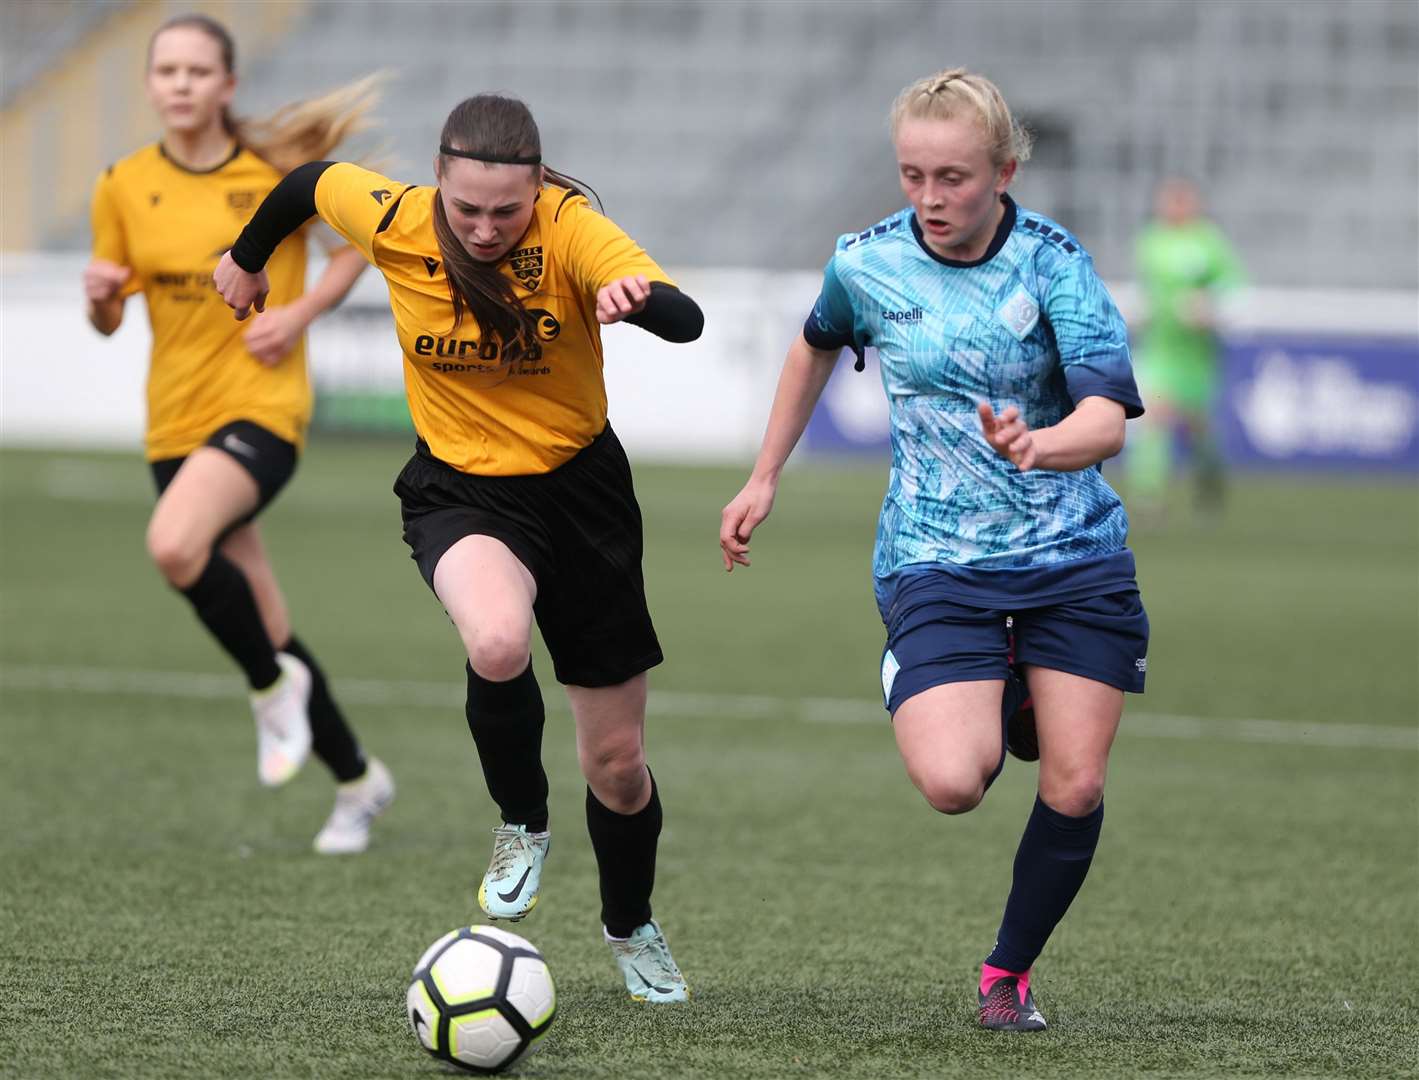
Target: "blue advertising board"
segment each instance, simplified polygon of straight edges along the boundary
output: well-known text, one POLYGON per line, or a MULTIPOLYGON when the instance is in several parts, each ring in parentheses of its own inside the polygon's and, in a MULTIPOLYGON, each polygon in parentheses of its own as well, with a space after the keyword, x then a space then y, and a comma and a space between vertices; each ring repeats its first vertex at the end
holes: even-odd
POLYGON ((1264 333, 1228 341, 1222 398, 1216 420, 1225 456, 1234 464, 1251 467, 1271 467, 1419 471, 1419 339, 1339 338, 1264 333))

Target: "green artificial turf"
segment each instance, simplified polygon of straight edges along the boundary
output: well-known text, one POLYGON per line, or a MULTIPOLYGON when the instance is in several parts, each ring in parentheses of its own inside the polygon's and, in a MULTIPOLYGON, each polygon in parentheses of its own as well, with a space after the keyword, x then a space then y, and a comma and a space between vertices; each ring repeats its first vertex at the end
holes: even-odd
MULTIPOLYGON (((718 513, 743 478, 737 470, 637 468, 647 527, 647 584, 668 662, 654 673, 648 751, 666 803, 655 910, 695 993, 690 1006, 655 1010, 625 1001, 597 922, 596 888, 569 717, 541 652, 554 844, 536 913, 517 928, 545 952, 560 994, 553 1032, 516 1074, 529 1077, 783 1077, 1415 1075, 1419 1043, 1419 733, 1419 497, 1411 484, 1240 478, 1226 520, 1209 527, 1185 513, 1133 540, 1153 629, 1148 694, 1131 700, 1111 766, 1103 840, 1087 884, 1036 969, 1035 988, 1052 1030, 1040 1036, 993 1036, 975 1027, 973 975, 997 927, 1016 841, 1032 800, 1033 768, 1012 761, 980 810, 957 819, 934 815, 907 782, 875 695, 881 635, 867 576, 883 469, 818 465, 790 471, 746 573, 718 568, 718 513)), ((308 850, 332 797, 318 762, 276 793, 257 787, 250 716, 234 670, 144 558, 143 532, 151 497, 143 464, 131 456, 5 451, 0 468, 0 1077, 437 1077, 445 1070, 418 1049, 402 1014, 411 964, 440 933, 472 919, 495 818, 462 717, 460 643, 403 549, 390 483, 408 450, 392 442, 316 441, 293 486, 262 521, 301 636, 323 662, 365 744, 392 767, 400 793, 362 858, 319 858, 308 850)))

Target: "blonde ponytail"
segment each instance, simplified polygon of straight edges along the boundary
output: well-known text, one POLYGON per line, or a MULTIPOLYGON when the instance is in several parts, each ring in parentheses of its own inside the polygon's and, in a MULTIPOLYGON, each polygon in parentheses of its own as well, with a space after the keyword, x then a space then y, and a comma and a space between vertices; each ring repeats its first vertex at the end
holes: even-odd
POLYGON ((334 148, 349 137, 369 129, 371 125, 369 116, 378 100, 378 89, 385 76, 377 73, 347 84, 323 95, 284 106, 265 118, 226 117, 228 129, 240 144, 284 174, 304 163, 327 158, 334 148))

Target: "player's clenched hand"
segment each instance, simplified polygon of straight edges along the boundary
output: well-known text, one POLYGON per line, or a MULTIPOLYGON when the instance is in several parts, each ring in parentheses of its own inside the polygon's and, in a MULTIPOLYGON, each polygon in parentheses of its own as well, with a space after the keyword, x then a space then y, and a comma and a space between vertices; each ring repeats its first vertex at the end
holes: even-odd
POLYGON ((998 454, 1014 463, 1021 472, 1027 471, 1035 465, 1036 449, 1032 433, 1021 416, 1018 408, 1009 405, 997 418, 989 402, 982 401, 977 405, 983 432, 987 441, 998 454))
POLYGON ((636 275, 621 278, 605 286, 597 293, 596 316, 600 324, 612 324, 643 310, 650 293, 650 283, 645 275, 636 275))
POLYGON ((228 251, 222 257, 213 275, 214 285, 225 302, 234 309, 237 321, 246 319, 253 308, 259 313, 263 311, 270 287, 268 277, 264 269, 255 274, 248 273, 238 266, 228 251))
POLYGON ((294 306, 277 306, 259 314, 250 327, 243 335, 243 342, 250 353, 265 366, 273 367, 287 355, 299 340, 307 325, 305 320, 294 306))
POLYGON ((102 259, 92 259, 84 269, 82 277, 86 299, 95 303, 103 303, 113 299, 119 292, 131 275, 131 269, 102 259))
POLYGON ((776 484, 751 480, 724 509, 721 516, 720 543, 726 572, 732 571, 734 564, 750 566, 748 542, 755 528, 767 518, 773 506, 776 484))

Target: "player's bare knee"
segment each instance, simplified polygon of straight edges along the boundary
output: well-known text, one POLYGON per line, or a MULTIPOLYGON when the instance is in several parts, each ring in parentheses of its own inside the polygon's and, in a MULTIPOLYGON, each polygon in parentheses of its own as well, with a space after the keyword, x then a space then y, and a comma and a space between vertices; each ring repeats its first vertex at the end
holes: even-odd
POLYGON ((515 678, 527 668, 530 656, 529 643, 525 636, 512 632, 498 630, 463 635, 470 662, 475 672, 482 678, 492 682, 504 682, 515 678))
POLYGON ((963 774, 944 773, 913 778, 918 789, 931 807, 941 813, 951 815, 966 813, 978 806, 984 795, 985 785, 981 778, 963 774))
POLYGON ((150 524, 146 538, 147 552, 157 568, 172 585, 178 588, 186 588, 198 578, 210 557, 210 550, 204 546, 193 542, 178 531, 155 524, 150 524))
POLYGON ((648 779, 643 752, 639 746, 610 746, 583 753, 582 766, 586 780, 602 803, 615 812, 628 813, 638 809, 648 786, 648 779))
POLYGON ((1104 777, 1102 773, 1090 770, 1077 772, 1051 783, 1041 777, 1040 793, 1044 802, 1059 813, 1071 817, 1082 817, 1092 812, 1102 802, 1104 791, 1104 777))

